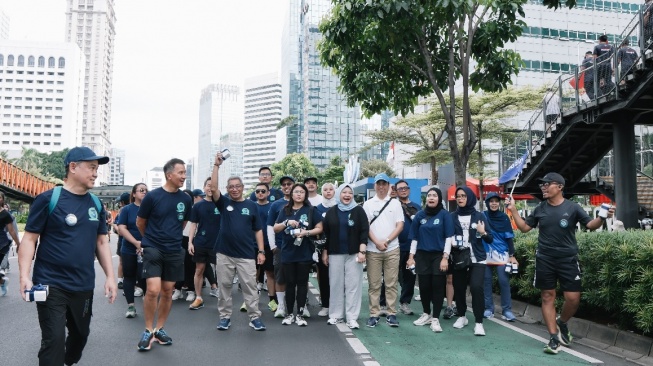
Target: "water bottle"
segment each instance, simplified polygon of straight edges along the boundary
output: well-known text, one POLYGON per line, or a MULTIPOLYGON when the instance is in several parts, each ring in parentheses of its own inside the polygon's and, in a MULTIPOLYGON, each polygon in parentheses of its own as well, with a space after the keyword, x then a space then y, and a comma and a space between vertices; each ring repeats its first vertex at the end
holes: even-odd
POLYGON ((142 254, 138 253, 137 256, 137 262, 138 264, 142 264, 143 262, 143 258, 142 254))
POLYGON ((416 275, 415 265, 414 264, 409 267, 407 268, 413 273, 411 274, 416 275))
POLYGON ((516 263, 512 263, 512 272, 513 274, 517 274, 519 273, 518 270, 518 264, 516 263))
POLYGON ((512 264, 510 263, 506 263, 505 268, 505 272, 511 274, 513 270, 512 269, 512 264))

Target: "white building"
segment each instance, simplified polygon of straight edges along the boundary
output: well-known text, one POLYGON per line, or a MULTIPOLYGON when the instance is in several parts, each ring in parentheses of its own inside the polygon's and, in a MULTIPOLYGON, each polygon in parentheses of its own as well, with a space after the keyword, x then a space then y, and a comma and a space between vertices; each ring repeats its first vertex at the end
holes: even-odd
POLYGON ((111 153, 109 165, 109 178, 107 183, 110 185, 124 185, 125 163, 125 149, 112 148, 111 153))
POLYGON ((280 81, 276 72, 245 79, 244 114, 243 174, 244 185, 249 188, 258 182, 258 171, 261 166, 269 166, 275 162, 277 126, 282 118, 282 91, 280 81))
POLYGON ((145 177, 144 182, 150 190, 161 187, 165 182, 165 176, 162 167, 155 167, 150 170, 145 172, 145 177))
POLYGON ((7 39, 9 38, 10 24, 10 20, 9 16, 5 13, 1 7, 0 8, 0 40, 7 39))
MULTIPOLYGON (((86 58, 85 69, 86 73, 83 86, 83 130, 82 143, 100 155, 109 155, 111 147, 110 131, 111 127, 111 106, 116 16, 114 10, 114 0, 67 0, 66 23, 66 41, 76 43, 83 51, 86 58)), ((98 181, 102 183, 109 181, 106 167, 102 166, 98 172, 98 181)))
MULTIPOLYGON (((222 192, 227 193, 227 182, 230 177, 243 177, 243 134, 232 132, 223 135, 221 138, 221 149, 229 149, 231 156, 223 162, 223 164, 220 169, 218 186, 222 192)), ((201 180, 203 182, 205 178, 201 180)))
POLYGON ((221 137, 226 134, 233 132, 242 134, 243 130, 243 108, 239 87, 234 85, 214 84, 210 84, 201 93, 199 112, 199 122, 198 153, 193 180, 196 182, 202 182, 211 175, 213 166, 214 158, 218 150, 224 149, 221 144, 221 137))
POLYGON ((24 148, 33 148, 40 152, 58 151, 82 144, 82 126, 83 82, 85 74, 84 66, 85 58, 77 45, 72 43, 30 42, 0 40, 0 150, 19 152, 24 148))

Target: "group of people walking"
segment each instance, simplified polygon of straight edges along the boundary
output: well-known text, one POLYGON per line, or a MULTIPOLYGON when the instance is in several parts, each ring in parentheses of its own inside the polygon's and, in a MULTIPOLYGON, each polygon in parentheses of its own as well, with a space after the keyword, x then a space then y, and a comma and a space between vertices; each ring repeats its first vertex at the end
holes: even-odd
MULTIPOLYGON (((309 272, 316 261, 322 308, 318 315, 326 317, 329 324, 343 323, 356 330, 361 309, 364 265, 367 265, 369 317, 365 325, 374 329, 384 315, 388 326, 399 327, 397 313, 412 314, 409 306, 417 279, 423 313, 412 323, 417 326, 429 325, 436 334, 443 331, 440 314, 447 318, 457 317, 452 326, 458 329, 468 326, 466 292, 470 287, 475 336, 484 336, 483 319, 494 315, 492 296, 492 267, 498 268, 502 315, 508 322, 516 319, 511 310, 509 281, 503 264, 516 265, 512 227, 507 216, 500 211, 500 197, 492 193, 485 198, 486 212, 476 211, 476 194, 465 185, 455 189, 455 206, 449 213, 444 207, 445 198, 438 187, 429 188, 423 206, 410 201, 410 186, 402 179, 391 185, 389 176, 381 173, 374 178, 375 195, 361 206, 355 202, 353 185, 324 184, 321 196, 317 192, 317 178, 310 177, 299 183, 289 176, 280 177, 280 189, 270 187, 272 173, 266 166, 259 171, 260 180, 249 200, 243 196, 244 186, 240 177, 228 177, 226 194, 217 187, 223 156, 217 152, 211 177, 205 181, 204 194, 196 194, 196 203, 182 189, 186 176, 184 161, 172 159, 164 165, 165 185, 151 191, 142 183, 135 184, 117 219, 120 236, 124 294, 128 305, 127 318, 135 317, 134 295, 137 281, 144 292, 143 309, 145 328, 136 348, 147 352, 154 342, 168 346, 174 342, 165 329, 176 286, 184 282, 184 261, 187 253, 195 264, 193 279, 196 294, 189 308, 197 311, 204 306, 201 290, 207 270, 217 272, 210 294, 217 293, 219 317, 217 330, 229 330, 233 312, 232 292, 236 276, 245 301, 241 309, 248 313, 248 325, 256 331, 266 330, 259 307, 260 282, 267 277, 268 307, 284 325, 306 326, 309 272), (182 246, 188 220, 188 246, 182 246)), ((46 300, 37 302, 42 338, 39 360, 40 365, 71 365, 79 361, 89 333, 95 279, 94 262, 95 257, 106 274, 105 294, 111 303, 116 299, 117 287, 107 238, 106 211, 89 190, 93 187, 99 165, 108 163, 108 157, 98 156, 87 147, 75 147, 65 157, 66 178, 63 185, 38 196, 32 206, 19 252, 20 290, 24 298, 48 285, 46 300)), ((535 284, 542 292, 544 318, 551 338, 544 351, 557 354, 559 344, 568 345, 573 338, 565 323, 575 314, 581 291, 574 228, 577 221, 592 229, 599 227, 605 218, 590 219, 581 208, 561 195, 565 180, 554 172, 541 179, 544 200, 527 219, 520 218, 510 197, 505 202, 521 232, 540 227, 535 284), (554 305, 556 282, 560 281, 566 300, 561 316, 556 320, 554 305)))

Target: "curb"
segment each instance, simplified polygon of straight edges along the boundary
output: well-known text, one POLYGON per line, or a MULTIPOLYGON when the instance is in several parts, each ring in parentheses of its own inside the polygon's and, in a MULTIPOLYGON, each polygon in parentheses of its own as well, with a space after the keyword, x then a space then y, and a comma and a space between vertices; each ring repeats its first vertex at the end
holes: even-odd
MULTIPOLYGON (((572 318, 568 323, 569 328, 580 344, 596 349, 644 366, 653 366, 653 338, 648 337, 585 320, 584 319, 572 318)), ((526 324, 543 324, 541 307, 523 302, 512 299, 512 308, 519 321, 526 324)), ((494 293, 494 304, 500 303, 500 297, 494 293)), ((501 313, 501 307, 495 304, 495 313, 501 313)))

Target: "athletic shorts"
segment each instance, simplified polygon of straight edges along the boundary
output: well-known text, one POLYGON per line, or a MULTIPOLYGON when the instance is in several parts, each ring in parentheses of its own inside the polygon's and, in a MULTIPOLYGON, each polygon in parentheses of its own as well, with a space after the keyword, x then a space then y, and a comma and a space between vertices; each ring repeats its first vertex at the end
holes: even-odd
POLYGON ((160 277, 162 281, 176 282, 184 280, 184 261, 185 251, 180 248, 178 252, 164 252, 152 247, 145 247, 143 250, 143 265, 142 278, 151 278, 160 277))
POLYGON ((561 291, 566 292, 582 292, 581 272, 577 256, 566 257, 560 258, 552 257, 536 253, 534 286, 541 290, 555 290, 559 281, 561 291))
POLYGON ((116 255, 120 256, 121 254, 121 250, 123 242, 123 239, 120 235, 118 238, 117 246, 116 255))
POLYGON ((275 283, 279 284, 280 285, 284 285, 285 283, 285 279, 284 274, 283 267, 281 263, 281 251, 279 247, 277 251, 277 252, 273 254, 273 261, 274 269, 275 283))
POLYGON ((201 263, 216 264, 216 252, 211 248, 195 247, 194 251, 194 255, 191 256, 194 263, 201 263))
POLYGON ((273 252, 269 249, 265 248, 265 261, 263 265, 260 267, 265 271, 274 271, 275 266, 274 263, 274 256, 273 252))

